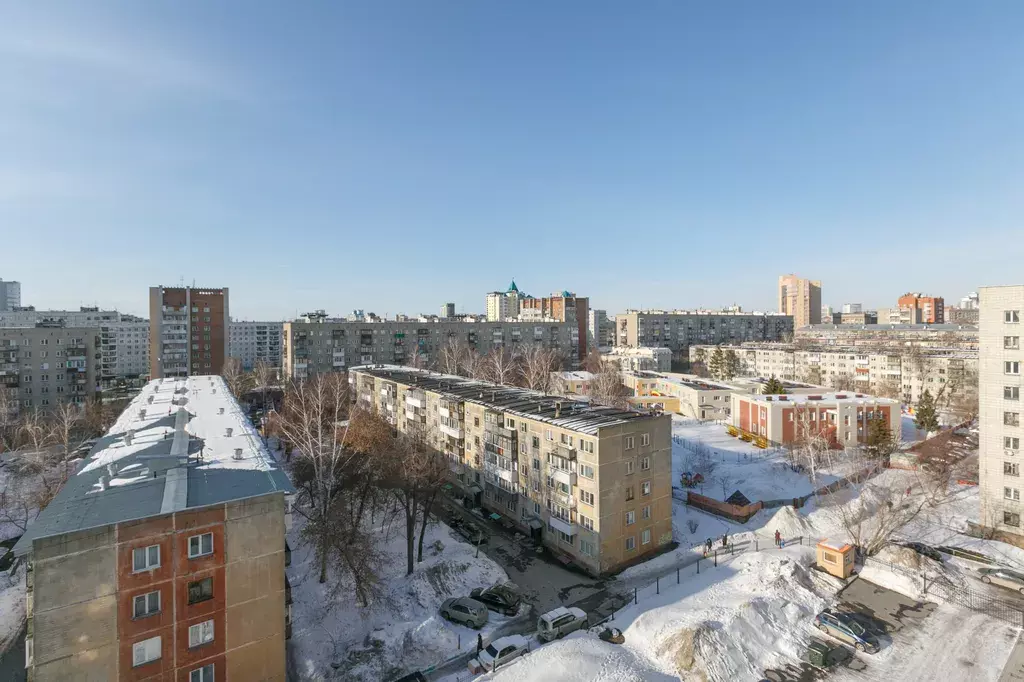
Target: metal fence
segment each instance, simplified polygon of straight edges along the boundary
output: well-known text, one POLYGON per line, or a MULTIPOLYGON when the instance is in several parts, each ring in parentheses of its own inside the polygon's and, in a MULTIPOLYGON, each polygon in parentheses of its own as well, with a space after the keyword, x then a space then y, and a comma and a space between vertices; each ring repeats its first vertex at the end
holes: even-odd
POLYGON ((1018 627, 1024 627, 1024 605, 1006 600, 992 597, 962 585, 957 585, 941 575, 930 576, 914 569, 884 561, 873 557, 867 557, 864 561, 865 565, 873 566, 920 581, 924 594, 933 596, 945 602, 988 615, 1018 627))

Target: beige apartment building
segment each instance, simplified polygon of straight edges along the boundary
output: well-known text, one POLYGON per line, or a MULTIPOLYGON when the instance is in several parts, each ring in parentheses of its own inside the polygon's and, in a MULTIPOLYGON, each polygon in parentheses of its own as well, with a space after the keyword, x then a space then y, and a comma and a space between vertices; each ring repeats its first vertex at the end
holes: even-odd
POLYGON ((290 630, 290 590, 285 576, 287 512, 294 491, 219 376, 195 376, 149 382, 17 543, 13 553, 27 562, 27 606, 26 667, 31 682, 62 682, 66 680, 211 682, 236 680, 285 681, 285 640, 290 630))
POLYGON ((622 382, 631 393, 630 403, 638 407, 651 408, 672 412, 694 419, 703 420, 728 420, 731 404, 731 396, 737 389, 729 384, 717 382, 692 375, 663 372, 638 371, 622 373, 622 382))
POLYGON ((670 349, 673 361, 684 362, 688 359, 688 348, 695 344, 734 344, 749 341, 774 341, 789 340, 794 330, 792 316, 769 313, 746 313, 739 311, 628 310, 616 316, 616 347, 665 347, 670 349))
POLYGON ((808 325, 821 323, 821 281, 801 278, 793 274, 779 276, 778 289, 778 313, 793 316, 795 329, 799 329, 808 325))
POLYGON ((1024 317, 1024 286, 994 286, 979 289, 980 306, 979 417, 979 474, 982 526, 1021 535, 1022 501, 1021 464, 1021 442, 1024 438, 1021 417, 1021 366, 1024 362, 1024 355, 1021 351, 1022 321, 1024 317))
POLYGON ((603 407, 554 396, 398 366, 355 367, 348 374, 360 406, 377 411, 403 433, 422 429, 429 441, 449 458, 452 484, 467 504, 498 514, 553 552, 596 576, 613 573, 653 555, 672 542, 672 510, 671 417, 603 407))
POLYGON ((40 326, 28 327, 0 328, 0 389, 7 393, 10 405, 21 410, 50 409, 63 402, 83 403, 95 395, 98 387, 101 364, 101 334, 99 328, 72 328, 40 326))
POLYGON ((852 325, 821 324, 795 330, 794 342, 809 345, 862 346, 876 348, 902 347, 912 345, 922 347, 978 349, 978 329, 976 325, 936 324, 898 324, 852 325))
POLYGON ((376 364, 408 364, 430 365, 436 360, 446 344, 453 340, 484 355, 497 346, 512 349, 535 345, 556 350, 564 359, 565 366, 571 369, 578 365, 580 337, 576 321, 488 322, 453 319, 416 320, 336 321, 312 318, 308 321, 285 322, 282 339, 284 377, 300 380, 318 373, 343 371, 352 366, 376 364))
MULTIPOLYGON (((795 344, 748 343, 732 348, 739 360, 739 375, 750 377, 771 377, 847 390, 854 390, 898 399, 916 405, 925 389, 935 396, 961 392, 972 394, 977 392, 978 354, 972 350, 927 348, 917 350, 896 347, 886 350, 872 350, 861 347, 822 347, 802 348, 795 344)), ((690 351, 693 361, 699 348, 709 355, 714 351, 714 346, 694 346, 690 351)))

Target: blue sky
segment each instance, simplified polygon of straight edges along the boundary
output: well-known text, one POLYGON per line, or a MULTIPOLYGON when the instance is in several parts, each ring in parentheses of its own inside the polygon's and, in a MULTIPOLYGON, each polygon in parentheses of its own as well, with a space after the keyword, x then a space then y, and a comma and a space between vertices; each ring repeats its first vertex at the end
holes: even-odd
POLYGON ((483 310, 484 293, 515 281, 532 294, 571 288, 600 308, 721 306, 774 308, 777 275, 790 271, 823 280, 824 302, 891 306, 904 290, 922 290, 954 300, 981 285, 1021 282, 1024 193, 1024 4, 1017 2, 561 2, 149 2, 29 3, 0 0, 0 247, 0 278, 22 280, 24 302, 50 308, 94 304, 145 313, 147 286, 185 282, 232 288, 232 312, 237 318, 280 318, 320 306, 338 315, 356 307, 381 313, 434 311, 447 299, 466 311, 483 310))

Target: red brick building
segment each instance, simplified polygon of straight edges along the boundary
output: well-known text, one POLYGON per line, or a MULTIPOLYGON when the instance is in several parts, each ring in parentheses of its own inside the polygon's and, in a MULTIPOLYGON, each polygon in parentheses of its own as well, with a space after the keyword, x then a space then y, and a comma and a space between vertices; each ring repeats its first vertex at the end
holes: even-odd
POLYGON ((736 394, 732 395, 731 424, 743 433, 765 438, 770 443, 776 445, 789 445, 809 436, 823 435, 836 447, 851 447, 866 442, 870 424, 875 420, 884 420, 897 437, 900 429, 900 405, 898 401, 851 392, 813 395, 758 395, 736 394))

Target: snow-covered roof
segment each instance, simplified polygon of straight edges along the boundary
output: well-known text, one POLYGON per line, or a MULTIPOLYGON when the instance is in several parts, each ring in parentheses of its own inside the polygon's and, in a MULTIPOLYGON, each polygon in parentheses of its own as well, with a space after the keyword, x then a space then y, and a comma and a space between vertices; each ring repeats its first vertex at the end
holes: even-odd
POLYGON ((594 379, 595 375, 588 371, 580 370, 578 371, 566 371, 558 373, 563 380, 570 381, 590 381, 594 379))
POLYGON ((290 495, 294 490, 220 376, 196 376, 182 379, 160 379, 149 382, 123 412, 104 437, 97 442, 79 468, 19 542, 15 551, 26 554, 34 539, 280 491, 290 495))
POLYGON ((837 551, 843 551, 850 547, 849 543, 845 542, 830 540, 829 538, 825 538, 817 542, 820 546, 837 551))
POLYGON ((812 394, 805 393, 780 395, 774 394, 758 394, 742 395, 743 399, 761 403, 775 402, 805 404, 831 403, 836 404, 852 403, 861 404, 878 404, 899 405, 899 401, 887 398, 873 396, 860 393, 846 391, 848 392, 831 392, 812 394))

